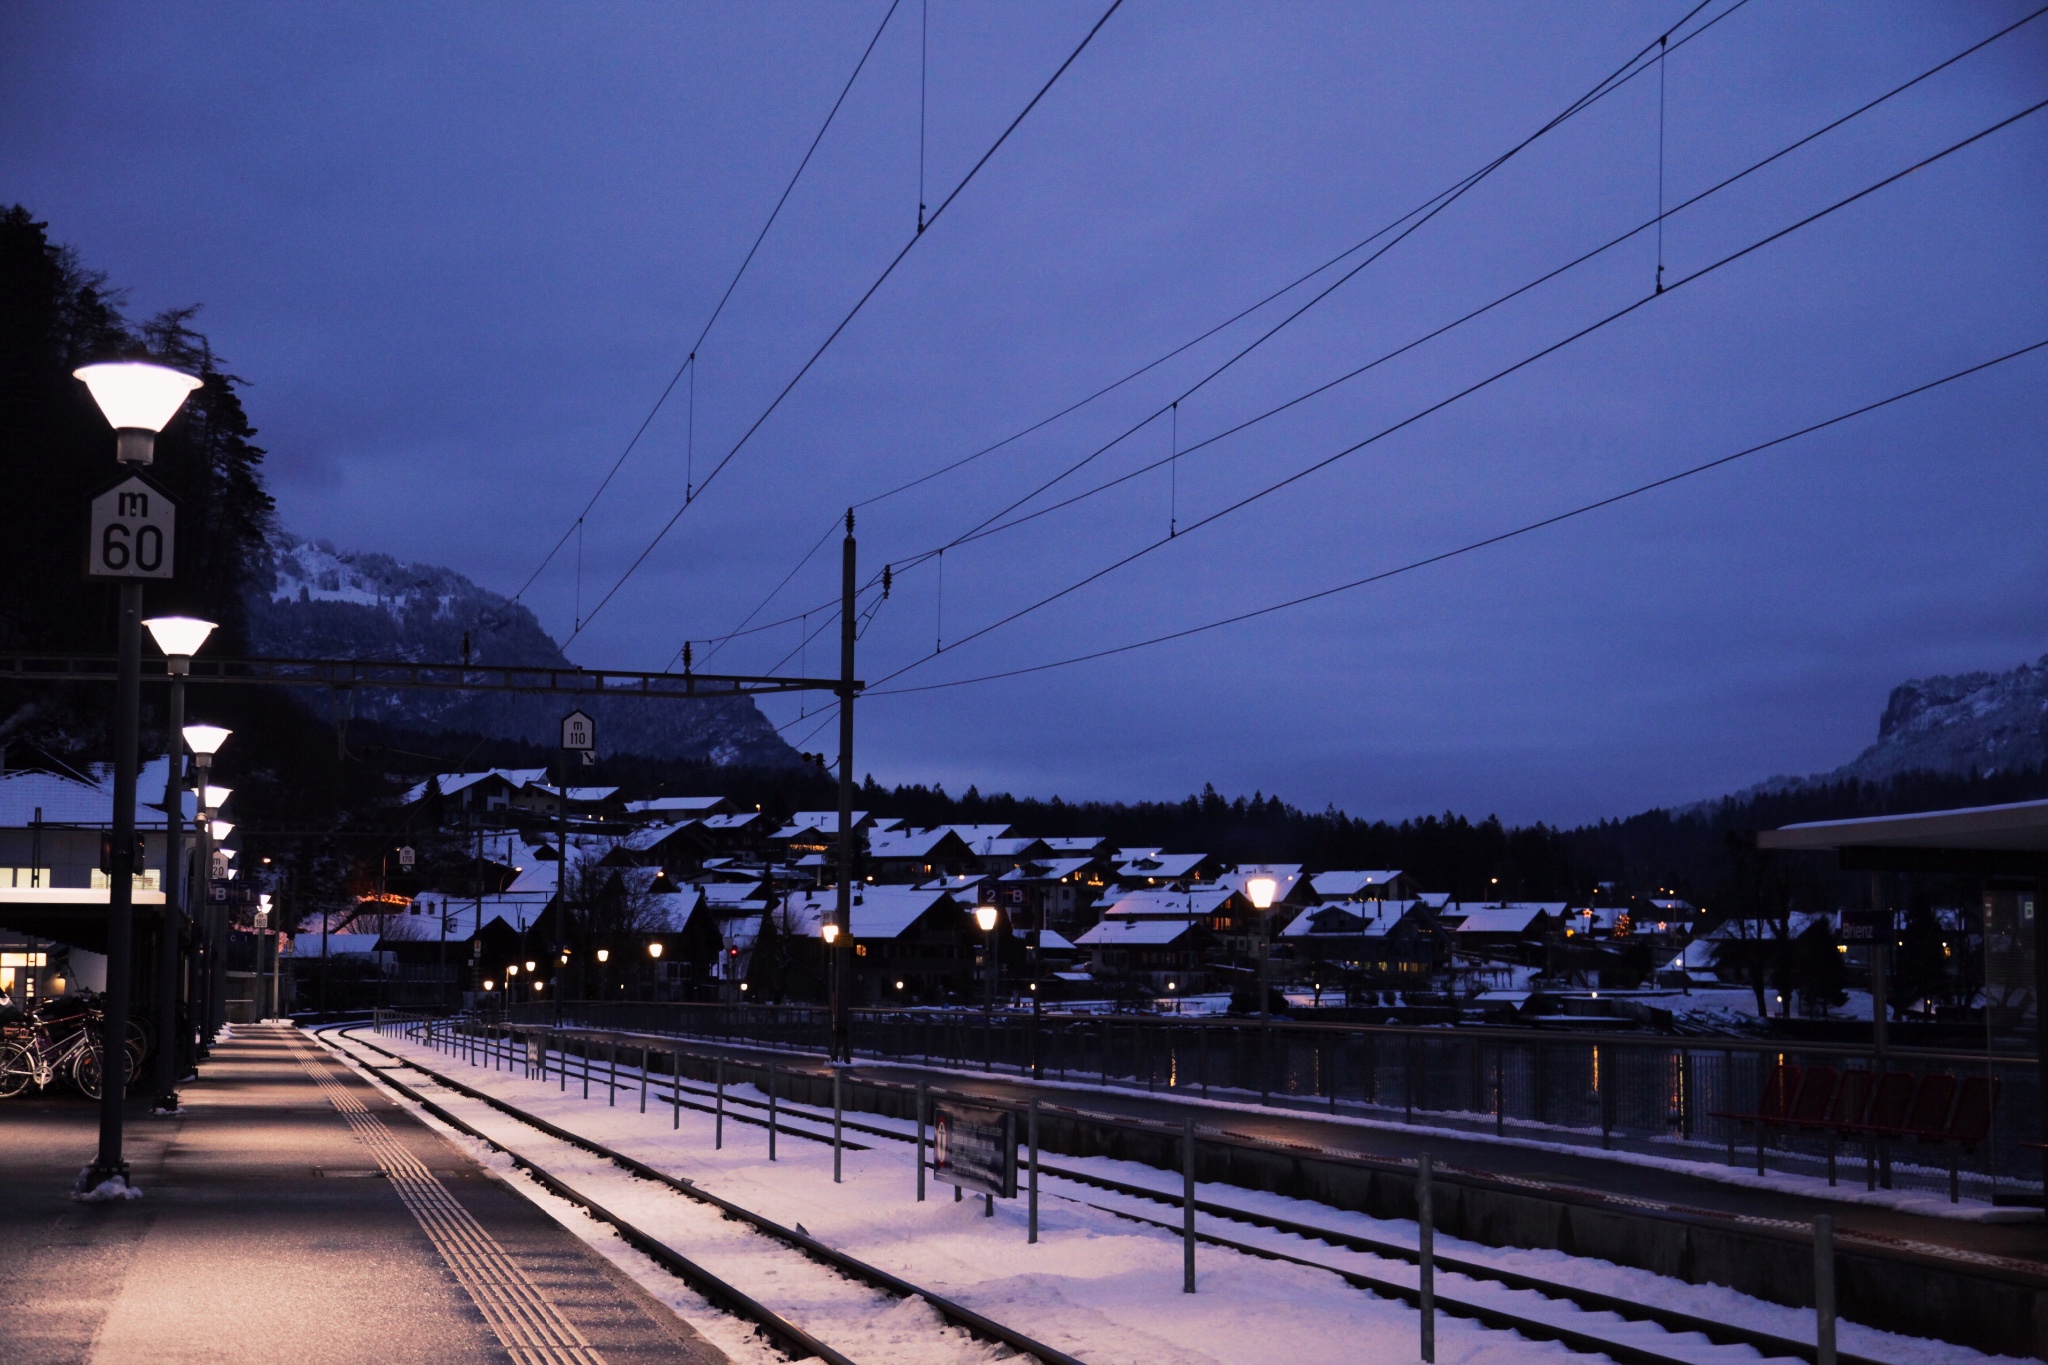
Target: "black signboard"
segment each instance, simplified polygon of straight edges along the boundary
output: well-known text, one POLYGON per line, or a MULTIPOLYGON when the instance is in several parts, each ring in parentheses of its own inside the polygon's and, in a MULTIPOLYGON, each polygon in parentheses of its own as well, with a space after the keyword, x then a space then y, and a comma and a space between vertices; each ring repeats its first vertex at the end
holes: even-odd
POLYGON ((1891 914, 1888 910, 1860 909, 1845 909, 1842 913, 1842 938, 1846 943, 1869 943, 1877 940, 1880 928, 1890 929, 1891 914))
POLYGON ((938 1181, 1004 1198, 1017 1197, 1016 1127, 1014 1114, 985 1108, 942 1103, 935 1106, 934 1135, 935 1177, 938 1181))

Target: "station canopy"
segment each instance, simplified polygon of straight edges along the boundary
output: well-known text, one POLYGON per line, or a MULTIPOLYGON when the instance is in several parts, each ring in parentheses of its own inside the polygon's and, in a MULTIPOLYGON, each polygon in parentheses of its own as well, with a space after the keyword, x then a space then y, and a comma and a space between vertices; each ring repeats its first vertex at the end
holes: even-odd
POLYGON ((1844 870, 2048 876, 2048 799, 1998 805, 1796 824, 1758 833, 1757 848, 1772 852, 1835 852, 1844 870))

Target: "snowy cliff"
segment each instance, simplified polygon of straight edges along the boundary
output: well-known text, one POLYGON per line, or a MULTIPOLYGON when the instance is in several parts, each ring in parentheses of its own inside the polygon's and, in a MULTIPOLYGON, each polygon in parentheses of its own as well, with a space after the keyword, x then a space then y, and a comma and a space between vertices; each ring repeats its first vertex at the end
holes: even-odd
MULTIPOLYGON (((453 663, 461 660, 467 635, 472 663, 572 667, 530 611, 446 568, 398 561, 389 555, 351 552, 279 531, 271 537, 269 569, 247 594, 252 651, 266 657, 360 658, 453 663)), ((601 751, 735 766, 778 767, 795 765, 797 757, 748 698, 723 698, 671 703, 608 697, 583 704, 598 720, 601 751)), ((550 697, 441 692, 363 691, 351 703, 352 717, 427 732, 464 732, 552 745, 566 703, 550 697)), ((329 698, 308 698, 316 710, 331 706, 329 698)))

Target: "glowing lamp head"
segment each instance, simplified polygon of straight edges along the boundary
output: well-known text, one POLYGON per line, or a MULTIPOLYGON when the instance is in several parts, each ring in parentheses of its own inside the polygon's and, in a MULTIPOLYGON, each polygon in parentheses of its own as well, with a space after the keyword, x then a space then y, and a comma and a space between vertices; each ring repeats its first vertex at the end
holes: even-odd
POLYGON ((197 653, 211 633, 216 627, 214 623, 191 617, 170 616, 149 618, 143 622, 160 651, 172 661, 187 660, 197 653))
POLYGON ((193 754, 210 759, 222 746, 232 733, 229 729, 207 724, 192 724, 184 727, 182 733, 187 747, 193 754))
POLYGON ((538 980, 532 981, 532 989, 536 992, 542 991, 544 983, 538 980))
POLYGON ((496 987, 495 981, 487 980, 483 983, 483 990, 488 993, 494 991, 496 987))
POLYGON ((596 950, 596 960, 601 963, 608 963, 609 955, 609 950, 605 948, 600 948, 596 950))
POLYGON ((527 972, 532 973, 536 968, 536 962, 529 960, 524 965, 527 972))
POLYGON ((1278 885, 1276 879, 1270 876, 1261 875, 1249 878, 1245 885, 1246 895, 1256 909, 1265 910, 1271 907, 1277 895, 1278 885))
POLYGON ((148 464, 153 458, 154 437, 202 382, 191 375, 154 363, 129 361, 87 365, 74 371, 74 376, 85 383, 106 419, 119 435, 117 458, 125 463, 148 464))
POLYGON ((837 923, 827 920, 821 927, 821 935, 827 946, 835 944, 839 937, 840 929, 837 923))
POLYGON ((205 809, 209 811, 218 811, 222 809, 232 793, 233 789, 207 783, 203 793, 205 809))
POLYGON ((507 977, 515 976, 519 973, 520 967, 515 963, 507 966, 506 973, 507 977))
POLYGON ((211 829, 211 838, 217 842, 224 840, 231 834, 236 826, 231 822, 217 820, 212 822, 211 829))
POLYGON ((658 942, 650 942, 647 949, 650 957, 658 960, 662 955, 664 950, 664 944, 658 942))
POLYGON ((992 905, 982 905, 975 908, 974 915, 976 922, 984 933, 992 932, 996 925, 998 913, 997 908, 992 905))

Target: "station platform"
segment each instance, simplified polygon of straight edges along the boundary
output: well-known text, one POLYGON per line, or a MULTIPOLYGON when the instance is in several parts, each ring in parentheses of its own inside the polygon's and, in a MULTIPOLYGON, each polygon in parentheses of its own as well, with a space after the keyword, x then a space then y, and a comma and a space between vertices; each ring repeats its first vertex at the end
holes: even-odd
POLYGON ((215 1050, 202 1079, 184 1088, 181 1115, 152 1119, 141 1100, 131 1108, 125 1141, 140 1200, 86 1204, 69 1198, 78 1171, 95 1153, 98 1107, 67 1091, 0 1103, 0 1358, 23 1365, 292 1361, 294 1365, 473 1361, 637 1365, 724 1362, 724 1353, 536 1206, 290 1028, 244 1027, 215 1050))

